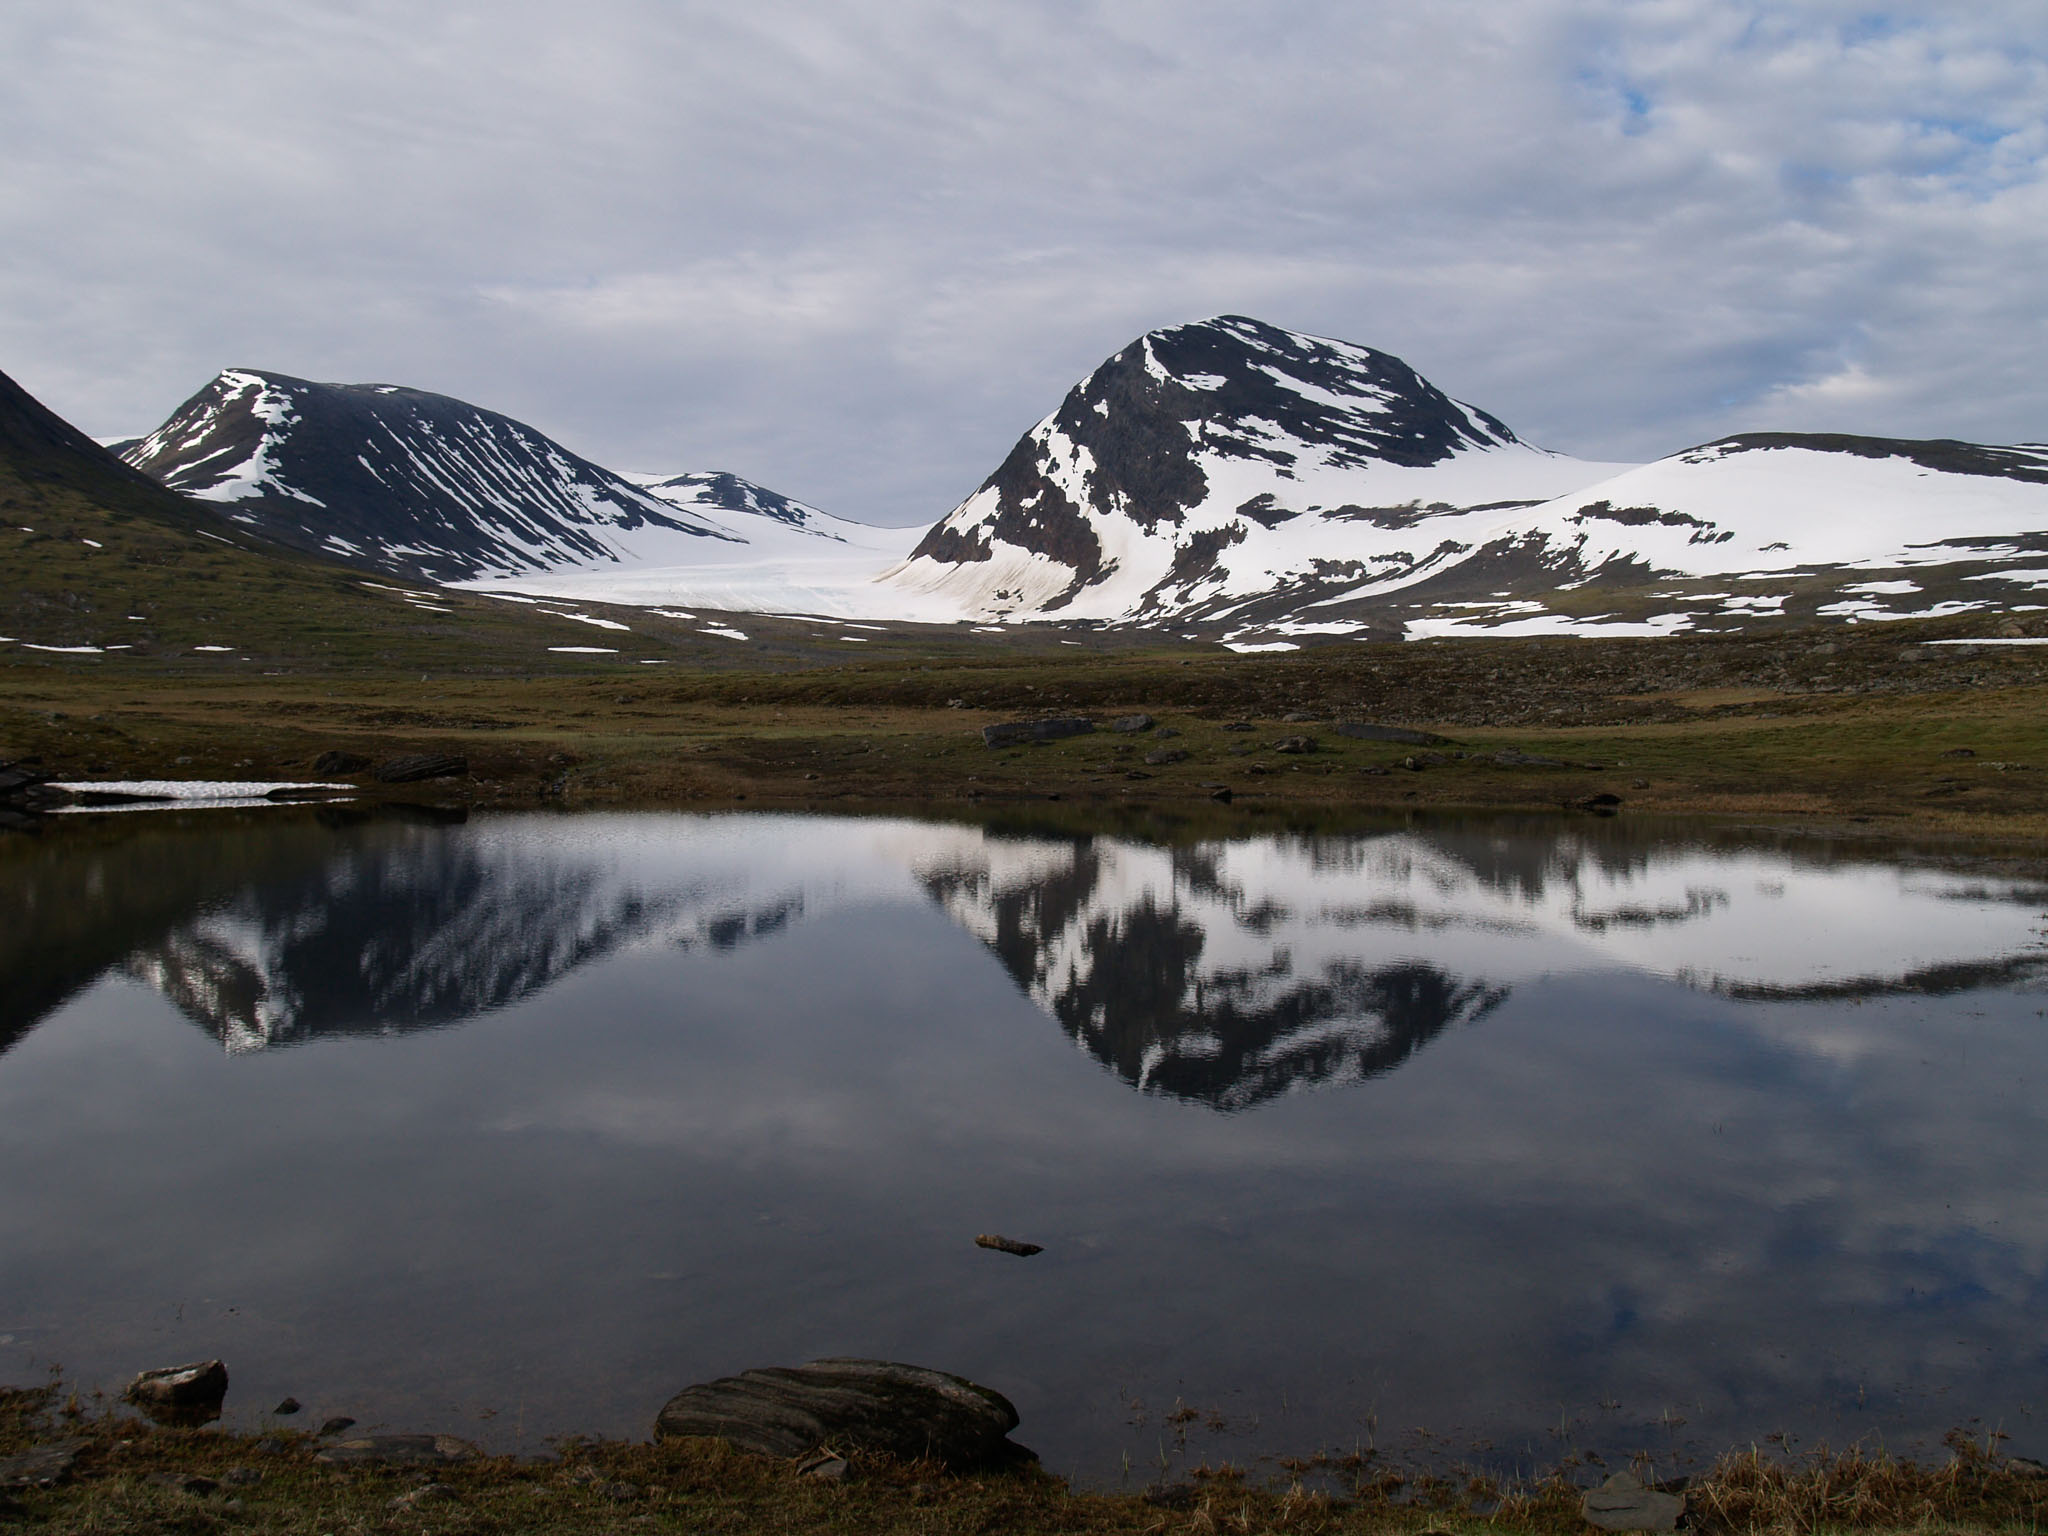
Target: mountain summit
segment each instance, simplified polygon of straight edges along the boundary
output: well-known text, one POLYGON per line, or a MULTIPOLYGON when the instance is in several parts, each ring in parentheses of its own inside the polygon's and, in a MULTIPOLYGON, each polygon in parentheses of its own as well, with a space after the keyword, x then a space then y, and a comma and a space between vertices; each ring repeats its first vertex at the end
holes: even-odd
POLYGON ((127 461, 173 489, 220 506, 225 516, 281 543, 374 569, 443 582, 617 561, 625 552, 624 537, 652 532, 676 540, 731 540, 736 536, 575 455, 528 425, 449 397, 383 384, 339 385, 241 369, 223 372, 150 435, 126 450, 127 461))
POLYGON ((1498 419, 1449 397, 1392 354, 1231 315, 1150 332, 1112 356, 1071 390, 1056 411, 1029 431, 979 490, 928 534, 891 582, 913 589, 952 594, 983 615, 1107 618, 1213 611, 1231 600, 1332 576, 1330 524, 1359 524, 1398 536, 1370 552, 1384 573, 1426 564, 1439 542, 1416 526, 1440 512, 1536 503, 1600 476, 1603 469, 1531 448, 1498 419))

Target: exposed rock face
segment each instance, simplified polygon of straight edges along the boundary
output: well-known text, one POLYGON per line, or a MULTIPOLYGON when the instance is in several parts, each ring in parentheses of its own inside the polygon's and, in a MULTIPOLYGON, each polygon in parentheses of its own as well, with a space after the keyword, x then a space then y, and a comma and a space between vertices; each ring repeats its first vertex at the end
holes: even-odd
POLYGON ((398 386, 317 383, 265 371, 225 371, 123 456, 128 462, 174 490, 217 505, 227 517, 277 542, 368 568, 434 581, 527 573, 567 564, 609 563, 621 557, 621 538, 654 528, 688 542, 733 542, 732 533, 579 457, 525 424, 452 398, 398 386))
POLYGON ((960 1377, 912 1365, 863 1359, 827 1358, 799 1367, 755 1370, 687 1388, 665 1404, 656 1421, 657 1438, 719 1437, 742 1449, 776 1457, 799 1458, 825 1445, 838 1452, 861 1449, 909 1459, 932 1458, 954 1467, 969 1467, 1024 1454, 1006 1438, 1019 1421, 1015 1408, 1001 1394, 960 1377))

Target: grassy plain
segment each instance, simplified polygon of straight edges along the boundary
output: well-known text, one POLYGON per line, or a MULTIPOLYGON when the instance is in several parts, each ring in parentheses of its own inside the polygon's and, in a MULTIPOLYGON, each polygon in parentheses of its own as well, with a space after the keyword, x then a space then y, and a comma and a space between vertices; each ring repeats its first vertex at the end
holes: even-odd
POLYGON ((1618 796, 1625 812, 1704 813, 1886 831, 2035 840, 2048 832, 2048 647, 1941 645, 1954 623, 1640 640, 1483 640, 1332 646, 1281 655, 1240 656, 1202 643, 1068 648, 1053 636, 996 639, 904 629, 878 630, 858 663, 755 619, 747 647, 716 639, 708 660, 681 656, 659 667, 557 655, 524 667, 356 665, 12 656, 0 670, 0 757, 34 756, 62 778, 306 777, 319 754, 336 749, 376 760, 414 751, 463 754, 467 778, 372 791, 487 805, 730 805, 844 809, 922 807, 960 812, 1049 800, 1104 824, 1159 818, 1239 825, 1266 814, 1333 816, 1425 807, 1559 809, 1600 793, 1618 796), (993 751, 982 744, 982 725, 1048 715, 1089 715, 1097 731, 1046 744, 993 751), (1339 736, 1339 719, 1409 725, 1449 738, 1433 750, 1339 736), (1116 716, 1144 712, 1156 726, 1130 735, 1106 729, 1116 716), (1307 736, 1312 750, 1283 751, 1287 738, 1307 736))

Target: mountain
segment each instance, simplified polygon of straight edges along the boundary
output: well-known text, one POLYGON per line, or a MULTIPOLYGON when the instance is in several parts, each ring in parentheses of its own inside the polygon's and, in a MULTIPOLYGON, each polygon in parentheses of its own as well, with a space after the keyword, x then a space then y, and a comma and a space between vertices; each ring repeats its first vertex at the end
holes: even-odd
POLYGON ((1754 433, 1722 439, 1631 470, 1534 508, 1506 513, 1465 535, 1473 548, 1454 569, 1401 591, 1362 591, 1321 611, 1329 621, 1350 616, 1404 622, 1410 634, 1535 633, 1627 627, 1646 632, 1744 627, 1762 621, 1866 620, 2007 610, 2037 603, 2036 586, 2048 580, 2048 444, 2005 447, 1834 434, 1754 433))
POLYGON ((1218 630, 1241 649, 1284 648, 1307 636, 1417 637, 1461 633, 1662 633, 1793 620, 1886 618, 2005 609, 2048 582, 2048 448, 1763 432, 1723 439, 1644 466, 1598 465, 1528 446, 1496 417, 1451 399, 1399 359, 1363 346, 1293 333, 1234 315, 1140 336, 1074 387, 973 495, 935 526, 882 584, 984 619, 1063 619, 1218 630))
POLYGON ((1446 396, 1398 358, 1363 346, 1293 333, 1238 315, 1148 332, 1070 389, 1057 411, 1030 430, 978 490, 930 531, 887 583, 903 590, 952 596, 974 617, 1050 617, 1120 621, 1218 617, 1249 599, 1284 594, 1293 606, 1368 580, 1411 578, 1459 553, 1446 528, 1466 514, 1535 505, 1614 471, 1528 446, 1498 419, 1446 396))
POLYGON ((635 558, 701 541, 720 542, 738 537, 710 520, 694 516, 569 451, 523 423, 451 398, 399 386, 326 384, 239 368, 222 373, 126 454, 127 461, 176 491, 220 506, 227 518, 286 545, 380 571, 431 581, 449 581, 635 558))

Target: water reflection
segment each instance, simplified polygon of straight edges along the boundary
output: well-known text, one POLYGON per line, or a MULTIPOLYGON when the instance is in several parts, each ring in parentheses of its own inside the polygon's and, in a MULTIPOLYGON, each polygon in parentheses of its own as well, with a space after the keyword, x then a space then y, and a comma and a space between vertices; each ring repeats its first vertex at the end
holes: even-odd
POLYGON ((686 1381, 819 1353, 905 1356, 992 1380, 1025 1409, 1024 1437, 1058 1468, 1112 1481, 1123 1456, 1155 1466, 1174 1398, 1225 1417, 1190 1456, 1347 1448, 1379 1422, 1465 1432, 1521 1454, 1725 1444, 1780 1428, 1907 1441, 1979 1412, 2025 1432, 2048 1364, 2048 1213, 2036 1197, 2048 1039, 2039 1017, 2044 889, 2009 872, 1950 868, 1867 846, 1674 835, 1620 823, 1451 821, 1185 845, 903 821, 673 816, 402 821, 326 810, 99 821, 0 846, 0 1161, 0 1378, 59 1359, 84 1386, 117 1383, 141 1367, 221 1354, 236 1374, 229 1417, 284 1397, 402 1428, 643 1434, 658 1402, 686 1381), (992 1262, 970 1239, 992 1229, 1046 1244, 1030 1263, 992 1262))

